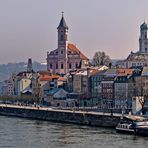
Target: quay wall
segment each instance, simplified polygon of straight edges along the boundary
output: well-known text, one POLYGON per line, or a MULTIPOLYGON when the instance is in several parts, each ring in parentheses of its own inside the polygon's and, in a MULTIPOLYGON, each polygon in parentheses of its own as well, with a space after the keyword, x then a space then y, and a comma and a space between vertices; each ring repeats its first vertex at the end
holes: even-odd
POLYGON ((73 111, 61 110, 54 110, 38 108, 26 108, 21 107, 5 106, 0 106, 0 115, 12 116, 17 117, 21 117, 26 118, 43 120, 50 121, 59 122, 70 123, 86 125, 92 126, 109 127, 115 127, 121 119, 121 116, 117 115, 106 114, 94 112, 73 111))

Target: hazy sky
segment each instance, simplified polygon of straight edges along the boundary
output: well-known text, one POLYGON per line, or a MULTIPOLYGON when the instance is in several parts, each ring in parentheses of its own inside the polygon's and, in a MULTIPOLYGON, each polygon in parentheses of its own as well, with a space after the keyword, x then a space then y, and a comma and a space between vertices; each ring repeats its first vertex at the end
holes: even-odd
POLYGON ((139 26, 144 20, 148 22, 148 0, 0 0, 0 63, 16 62, 21 61, 26 61, 30 56, 33 60, 45 62, 46 60, 46 53, 57 48, 57 27, 60 21, 61 17, 61 11, 64 11, 64 16, 67 24, 69 28, 69 41, 75 44, 91 59, 95 51, 104 51, 112 58, 126 58, 130 51, 134 51, 138 50, 139 26))

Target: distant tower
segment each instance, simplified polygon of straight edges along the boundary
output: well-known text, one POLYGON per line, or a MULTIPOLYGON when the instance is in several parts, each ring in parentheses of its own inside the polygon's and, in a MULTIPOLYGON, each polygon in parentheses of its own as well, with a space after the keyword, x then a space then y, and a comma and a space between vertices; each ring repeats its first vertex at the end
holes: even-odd
POLYGON ((30 58, 28 59, 27 72, 33 72, 32 59, 30 58))
POLYGON ((139 52, 142 53, 148 53, 148 40, 147 35, 148 27, 146 23, 144 22, 140 27, 140 32, 139 45, 139 52))

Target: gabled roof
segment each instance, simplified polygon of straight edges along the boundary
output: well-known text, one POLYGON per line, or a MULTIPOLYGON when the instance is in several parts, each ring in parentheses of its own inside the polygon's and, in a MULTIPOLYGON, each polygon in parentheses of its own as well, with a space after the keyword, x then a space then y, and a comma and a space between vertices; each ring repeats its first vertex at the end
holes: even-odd
POLYGON ((90 60, 79 50, 81 49, 79 49, 74 45, 69 43, 67 47, 67 48, 73 52, 73 53, 80 54, 80 58, 84 60, 90 60))
POLYGON ((55 88, 53 89, 48 91, 47 94, 48 95, 53 95, 59 91, 61 90, 67 93, 63 88, 55 88))

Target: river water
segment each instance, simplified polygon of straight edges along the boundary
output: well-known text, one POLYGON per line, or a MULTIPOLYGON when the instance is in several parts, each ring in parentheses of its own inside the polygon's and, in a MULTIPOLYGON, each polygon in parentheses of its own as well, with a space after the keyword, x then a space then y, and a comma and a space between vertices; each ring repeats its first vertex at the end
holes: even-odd
POLYGON ((143 137, 131 135, 117 134, 115 130, 95 127, 82 126, 69 124, 65 124, 49 122, 45 121, 31 120, 20 118, 8 117, 0 116, 0 148, 148 148, 148 137, 143 137))

